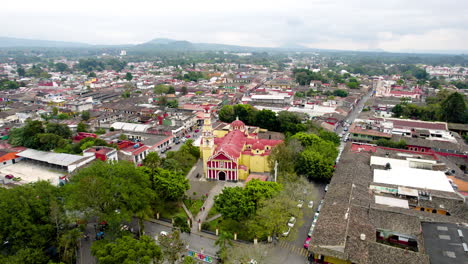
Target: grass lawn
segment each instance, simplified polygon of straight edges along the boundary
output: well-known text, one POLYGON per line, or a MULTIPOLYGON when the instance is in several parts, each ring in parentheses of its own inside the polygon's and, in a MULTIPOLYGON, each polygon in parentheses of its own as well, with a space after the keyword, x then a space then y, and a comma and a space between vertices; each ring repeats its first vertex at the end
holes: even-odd
POLYGON ((186 199, 183 201, 189 211, 192 213, 193 217, 197 217, 196 216, 200 211, 200 209, 203 205, 204 201, 197 199, 186 199))
POLYGON ((225 220, 224 221, 222 217, 216 219, 212 221, 203 223, 202 228, 210 231, 215 232, 217 227, 219 229, 219 233, 225 231, 231 233, 237 233, 238 235, 238 239, 244 240, 247 241, 253 241, 253 237, 248 231, 245 227, 243 223, 227 219, 225 220))
POLYGON ((171 219, 176 217, 177 216, 184 217, 182 218, 186 218, 188 217, 181 205, 180 202, 166 202, 163 204, 159 204, 154 208, 155 216, 157 212, 159 212, 160 218, 171 219))

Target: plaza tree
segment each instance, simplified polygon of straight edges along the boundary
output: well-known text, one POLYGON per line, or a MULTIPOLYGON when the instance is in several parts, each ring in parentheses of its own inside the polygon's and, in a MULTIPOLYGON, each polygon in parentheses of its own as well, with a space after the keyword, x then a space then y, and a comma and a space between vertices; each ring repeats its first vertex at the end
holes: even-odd
POLYGON ((214 205, 217 211, 225 218, 240 221, 244 220, 248 218, 255 213, 256 206, 255 201, 252 200, 250 196, 246 195, 245 189, 241 187, 231 187, 229 188, 224 188, 221 194, 217 195, 214 201, 214 205))
POLYGON ((149 177, 142 171, 129 162, 122 161, 111 163, 96 161, 89 166, 80 170, 71 180, 66 186, 68 205, 70 209, 81 211, 88 216, 96 216, 100 219, 105 220, 111 224, 118 225, 124 220, 129 220, 133 215, 146 211, 150 208, 150 204, 154 197, 154 191, 151 191, 149 177))
POLYGON ((185 246, 186 246, 184 241, 180 238, 180 234, 177 230, 167 235, 161 235, 158 237, 158 241, 162 249, 164 257, 169 263, 173 264, 177 262, 181 257, 183 253, 186 249, 185 246))
POLYGON ((147 264, 154 264, 161 263, 163 257, 162 252, 159 246, 155 244, 154 240, 148 236, 143 235, 138 239, 128 236, 116 239, 115 241, 111 242, 105 240, 97 241, 92 244, 92 253, 97 259, 100 264, 130 263, 147 264))
MULTIPOLYGON (((292 215, 296 218, 298 222, 296 222, 297 226, 301 226, 302 212, 297 206, 297 201, 291 199, 285 192, 280 194, 269 199, 262 200, 258 209, 254 217, 251 218, 247 223, 247 227, 250 233, 251 233, 257 238, 267 238, 268 236, 279 237, 287 228, 286 224, 292 215)), ((295 232, 291 232, 288 238, 293 240, 295 232)))
POLYGON ((155 190, 158 197, 159 198, 165 201, 177 201, 181 199, 184 195, 186 191, 190 188, 189 182, 182 173, 168 170, 160 168, 155 170, 155 175, 154 179, 155 183, 155 190))

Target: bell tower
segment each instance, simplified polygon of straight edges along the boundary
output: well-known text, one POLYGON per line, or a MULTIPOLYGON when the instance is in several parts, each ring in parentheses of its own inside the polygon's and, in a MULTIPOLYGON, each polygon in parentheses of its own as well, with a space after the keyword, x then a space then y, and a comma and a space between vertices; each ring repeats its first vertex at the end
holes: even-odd
POLYGON ((207 164, 208 160, 213 153, 214 147, 214 139, 213 130, 211 122, 211 117, 210 108, 211 107, 207 106, 204 109, 204 124, 202 130, 202 135, 201 150, 203 162, 204 174, 206 178, 207 172, 207 164))

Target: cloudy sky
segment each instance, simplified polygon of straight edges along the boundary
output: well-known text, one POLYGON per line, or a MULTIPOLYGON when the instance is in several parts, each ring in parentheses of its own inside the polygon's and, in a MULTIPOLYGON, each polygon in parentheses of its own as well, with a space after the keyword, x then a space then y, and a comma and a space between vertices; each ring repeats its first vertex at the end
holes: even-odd
POLYGON ((0 36, 37 39, 82 42, 94 44, 117 44, 140 43, 156 38, 170 38, 194 42, 217 43, 250 46, 272 47, 298 45, 315 48, 357 50, 380 49, 391 51, 414 50, 468 50, 468 0, 388 0, 384 1, 374 0, 245 0, 230 1, 210 0, 137 0, 126 1, 110 0, 13 0, 2 3, 0 10, 0 36))

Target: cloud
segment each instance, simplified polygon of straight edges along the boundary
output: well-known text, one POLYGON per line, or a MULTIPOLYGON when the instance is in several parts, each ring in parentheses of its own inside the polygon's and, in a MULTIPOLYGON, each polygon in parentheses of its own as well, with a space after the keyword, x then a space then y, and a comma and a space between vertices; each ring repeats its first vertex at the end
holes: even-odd
POLYGON ((287 1, 239 0, 226 6, 218 1, 212 0, 188 1, 190 0, 166 1, 134 0, 130 2, 119 0, 86 0, 74 1, 46 0, 42 1, 28 0, 16 0, 3 3, 0 14, 0 32, 0 36, 5 36, 86 42, 96 44, 113 44, 140 43, 158 37, 166 37, 195 42, 212 42, 229 44, 272 47, 287 44, 302 44, 309 47, 341 49, 369 49, 382 48, 388 50, 423 49, 460 49, 463 43, 467 43, 465 36, 468 25, 468 1, 446 0, 442 2, 433 0, 390 0, 386 1, 364 0, 291 0, 287 1))

